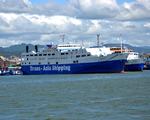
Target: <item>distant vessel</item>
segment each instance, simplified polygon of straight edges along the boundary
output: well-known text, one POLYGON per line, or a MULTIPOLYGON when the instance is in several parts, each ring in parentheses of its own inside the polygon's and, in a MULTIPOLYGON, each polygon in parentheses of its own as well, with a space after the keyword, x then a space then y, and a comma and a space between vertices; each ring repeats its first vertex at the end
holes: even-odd
POLYGON ((146 70, 150 70, 150 63, 148 64, 146 64, 146 70))
POLYGON ((20 67, 8 67, 9 73, 9 75, 22 75, 22 72, 20 67))
POLYGON ((21 54, 21 67, 23 74, 27 75, 36 74, 74 74, 93 73, 118 73, 123 71, 124 70, 124 66, 127 59, 128 54, 126 53, 112 53, 109 48, 104 47, 94 48, 86 48, 82 46, 75 44, 65 44, 63 45, 47 45, 47 48, 42 50, 43 51, 39 51, 37 46, 35 46, 35 51, 29 52, 29 49, 27 45, 26 48, 26 53, 21 54))
POLYGON ((144 60, 145 63, 144 68, 146 70, 150 70, 150 53, 149 55, 145 55, 144 60))
POLYGON ((129 53, 128 57, 127 58, 127 62, 125 64, 125 71, 143 71, 144 66, 144 62, 142 58, 140 58, 139 53, 135 52, 131 51, 133 50, 126 49, 122 49, 117 47, 113 47, 112 46, 111 51, 114 51, 116 53, 121 53, 121 52, 125 53, 129 53))
POLYGON ((20 68, 18 67, 9 67, 6 69, 0 69, 0 74, 1 76, 14 75, 21 75, 22 73, 20 68))
POLYGON ((143 71, 144 67, 144 62, 142 58, 140 58, 139 53, 135 52, 129 52, 129 54, 127 58, 127 63, 125 65, 125 71, 143 71))

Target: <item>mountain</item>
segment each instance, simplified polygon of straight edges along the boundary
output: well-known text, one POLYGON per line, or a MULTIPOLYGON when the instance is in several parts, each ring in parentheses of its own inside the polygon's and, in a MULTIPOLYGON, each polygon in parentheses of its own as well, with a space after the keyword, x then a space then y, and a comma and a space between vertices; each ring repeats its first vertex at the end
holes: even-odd
MULTIPOLYGON (((6 57, 8 57, 14 55, 19 57, 21 54, 21 53, 25 52, 26 48, 27 45, 29 46, 29 51, 33 51, 34 50, 35 52, 35 48, 34 45, 30 44, 25 44, 23 43, 24 44, 15 45, 8 47, 0 47, 0 55, 2 55, 6 57)), ((141 47, 132 46, 128 44, 124 44, 123 46, 128 47, 126 48, 131 49, 137 52, 142 53, 150 53, 150 46, 139 46, 141 47)), ((103 46, 112 47, 120 47, 120 44, 106 44, 103 46)), ((38 45, 39 50, 40 49, 44 47, 44 45, 38 45)))
MULTIPOLYGON (((24 44, 14 45, 13 45, 9 47, 3 47, 5 48, 1 47, 0 48, 0 55, 2 55, 6 57, 8 57, 14 55, 19 57, 21 54, 22 53, 26 51, 26 46, 29 46, 29 51, 33 51, 34 50, 35 52, 35 48, 34 45, 30 44, 26 44, 22 43, 24 44)), ((45 46, 39 45, 37 46, 40 48, 45 46)))

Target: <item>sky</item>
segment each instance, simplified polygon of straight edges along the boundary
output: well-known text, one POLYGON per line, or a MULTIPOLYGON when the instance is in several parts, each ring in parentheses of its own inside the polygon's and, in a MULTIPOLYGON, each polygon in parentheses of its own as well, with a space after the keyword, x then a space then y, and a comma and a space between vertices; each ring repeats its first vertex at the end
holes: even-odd
POLYGON ((136 46, 150 46, 150 0, 0 0, 0 47, 5 47, 17 44, 25 43, 29 44, 40 44, 44 45, 53 43, 54 44, 62 44, 62 35, 64 35, 65 43, 76 43, 80 44, 82 43, 86 46, 96 45, 96 35, 100 33, 100 42, 104 44, 111 43, 120 43, 122 39, 124 44, 130 44, 136 46))
MULTIPOLYGON (((49 2, 50 0, 35 0, 31 0, 32 3, 36 4, 40 4, 49 2)), ((51 0, 52 1, 53 1, 60 4, 63 4, 67 1, 65 0, 51 0)))

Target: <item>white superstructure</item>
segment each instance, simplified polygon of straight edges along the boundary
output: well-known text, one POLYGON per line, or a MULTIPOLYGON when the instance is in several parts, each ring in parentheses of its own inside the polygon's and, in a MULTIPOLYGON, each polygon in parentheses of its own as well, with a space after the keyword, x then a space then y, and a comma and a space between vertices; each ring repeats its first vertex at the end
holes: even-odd
POLYGON ((144 62, 142 58, 140 58, 139 53, 135 52, 129 52, 129 54, 127 58, 127 62, 126 65, 133 64, 138 64, 141 63, 139 64, 143 63, 144 65, 144 62))

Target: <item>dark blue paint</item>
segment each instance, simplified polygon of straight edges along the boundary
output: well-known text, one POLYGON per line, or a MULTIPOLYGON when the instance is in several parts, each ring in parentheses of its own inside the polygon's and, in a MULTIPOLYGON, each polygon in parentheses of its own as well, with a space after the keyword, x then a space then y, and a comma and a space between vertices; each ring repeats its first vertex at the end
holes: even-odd
POLYGON ((61 64, 55 65, 57 64, 50 65, 24 65, 22 66, 22 70, 23 74, 27 75, 38 74, 76 74, 93 73, 118 73, 123 71, 124 69, 124 65, 126 61, 127 60, 115 60, 113 61, 97 62, 88 63, 84 63, 70 64, 61 64), (71 70, 69 71, 56 71, 52 70, 44 71, 43 70, 37 71, 30 71, 30 66, 37 67, 41 67, 45 66, 45 67, 49 66, 52 67, 53 65, 55 66, 59 66, 59 67, 64 65, 66 66, 70 66, 71 68, 71 70))
POLYGON ((138 63, 140 64, 135 64, 125 65, 125 71, 143 71, 144 67, 144 63, 138 63))

